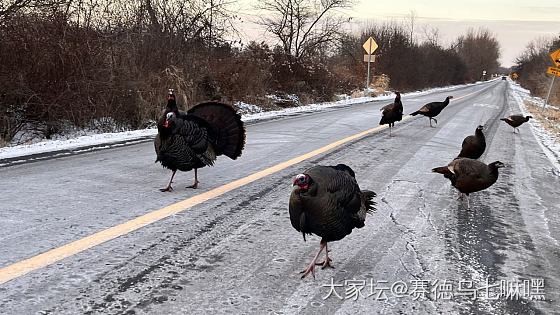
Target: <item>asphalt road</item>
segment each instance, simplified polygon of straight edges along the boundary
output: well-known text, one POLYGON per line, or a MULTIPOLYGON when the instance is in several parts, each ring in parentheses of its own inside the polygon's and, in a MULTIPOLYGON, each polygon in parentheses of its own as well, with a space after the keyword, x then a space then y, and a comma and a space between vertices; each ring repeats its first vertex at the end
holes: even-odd
MULTIPOLYGON (((504 80, 417 96, 402 98, 406 114, 431 101, 441 101, 449 94, 456 99, 439 115, 437 128, 429 128, 427 117, 416 117, 397 123, 391 139, 387 129, 373 132, 151 224, 18 277, 0 285, 0 314, 95 314, 298 313, 345 314, 366 313, 546 314, 560 311, 560 206, 558 195, 560 177, 542 151, 528 125, 523 125, 518 135, 499 118, 519 111, 504 80), (366 219, 366 226, 328 247, 335 269, 317 270, 316 279, 299 277, 318 249, 319 237, 309 237, 306 243, 291 226, 287 209, 293 176, 316 164, 332 165, 346 162, 355 170, 360 187, 377 192, 377 211, 366 219), (488 147, 481 160, 487 163, 498 160, 506 164, 496 184, 485 191, 470 195, 474 212, 468 212, 447 180, 429 170, 446 164, 458 154, 462 138, 473 133, 478 124, 484 124, 488 147), (474 298, 470 285, 479 289, 474 298)), ((235 161, 220 157, 214 167, 199 170, 200 186, 196 191, 183 188, 192 183, 193 173, 178 173, 174 181, 175 190, 164 194, 157 189, 166 185, 171 172, 154 163, 155 153, 150 142, 0 168, 0 269, 221 186, 377 126, 384 101, 359 104, 247 125, 247 143, 242 157, 235 161)))

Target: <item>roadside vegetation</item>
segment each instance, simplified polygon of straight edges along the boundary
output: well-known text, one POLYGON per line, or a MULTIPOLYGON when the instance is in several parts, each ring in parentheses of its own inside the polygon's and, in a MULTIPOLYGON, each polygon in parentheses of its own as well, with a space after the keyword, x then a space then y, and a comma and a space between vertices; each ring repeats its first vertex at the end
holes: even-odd
MULTIPOLYGON (((550 87, 552 76, 546 73, 547 68, 554 65, 550 57, 550 53, 560 48, 560 33, 556 38, 552 39, 543 38, 537 39, 528 44, 524 52, 517 58, 512 71, 518 74, 518 81, 520 85, 529 90, 533 96, 537 96, 545 99, 550 87)), ((560 78, 556 78, 555 82, 551 91, 549 100, 549 104, 560 107, 560 78)))
POLYGON ((10 144, 16 135, 24 131, 45 139, 64 132, 69 126, 104 131, 129 130, 152 126, 163 107, 168 87, 175 88, 179 103, 188 106, 204 100, 214 99, 232 103, 239 101, 268 108, 284 107, 315 102, 332 101, 338 93, 359 95, 363 88, 368 65, 363 60, 363 42, 371 35, 379 44, 372 72, 372 87, 402 92, 481 80, 483 70, 492 73, 498 71, 499 45, 493 34, 485 29, 470 30, 447 46, 440 44, 438 29, 424 30, 423 41, 414 37, 414 16, 404 23, 373 23, 364 27, 360 34, 351 34, 344 31, 348 18, 339 15, 338 10, 353 5, 349 0, 280 0, 255 2, 263 17, 259 23, 278 41, 276 45, 265 42, 240 43, 234 26, 239 20, 231 1, 223 0, 180 1, 176 0, 94 0, 88 1, 62 0, 5 0, 0 3, 0 145, 10 144))
MULTIPOLYGON (((546 74, 546 69, 554 65, 550 57, 550 53, 560 48, 560 35, 554 39, 547 39, 545 38, 537 39, 528 44, 524 52, 517 58, 512 71, 518 74, 518 83, 523 87, 530 91, 531 95, 546 99, 552 79, 551 75, 546 74)), ((542 126, 558 141, 560 140, 560 78, 557 77, 552 87, 548 103, 549 107, 543 111, 542 109, 543 103, 537 104, 532 101, 525 101, 526 107, 537 120, 541 122, 542 126)))

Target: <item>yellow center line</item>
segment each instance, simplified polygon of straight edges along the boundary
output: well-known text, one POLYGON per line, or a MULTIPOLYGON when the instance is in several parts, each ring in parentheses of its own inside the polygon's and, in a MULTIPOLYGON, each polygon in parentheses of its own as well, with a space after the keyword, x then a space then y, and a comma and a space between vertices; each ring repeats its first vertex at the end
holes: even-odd
MULTIPOLYGON (((359 133, 337 141, 303 155, 294 158, 253 174, 192 197, 185 200, 146 214, 139 217, 75 241, 22 261, 13 264, 0 269, 0 284, 2 284, 31 272, 45 267, 70 256, 77 254, 90 248, 111 240, 163 219, 169 216, 176 214, 208 200, 219 196, 240 187, 277 172, 298 163, 316 156, 346 143, 387 127, 387 125, 382 125, 359 133)), ((402 118, 403 121, 413 116, 407 115, 402 118)), ((475 93, 475 92, 456 98, 459 99, 475 93)))

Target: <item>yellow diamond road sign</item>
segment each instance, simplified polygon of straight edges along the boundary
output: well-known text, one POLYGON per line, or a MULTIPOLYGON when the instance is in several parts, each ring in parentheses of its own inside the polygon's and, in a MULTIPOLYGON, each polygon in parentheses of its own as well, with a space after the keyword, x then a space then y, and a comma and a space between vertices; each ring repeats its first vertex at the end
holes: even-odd
POLYGON ((560 49, 558 49, 550 54, 551 59, 552 59, 556 66, 556 67, 560 67, 560 49))
POLYGON ((560 77, 560 68, 558 68, 548 67, 547 74, 549 74, 560 77))
POLYGON ((378 47, 377 43, 376 43, 372 37, 368 37, 370 38, 365 42, 363 46, 367 53, 369 54, 373 54, 373 53, 378 47))

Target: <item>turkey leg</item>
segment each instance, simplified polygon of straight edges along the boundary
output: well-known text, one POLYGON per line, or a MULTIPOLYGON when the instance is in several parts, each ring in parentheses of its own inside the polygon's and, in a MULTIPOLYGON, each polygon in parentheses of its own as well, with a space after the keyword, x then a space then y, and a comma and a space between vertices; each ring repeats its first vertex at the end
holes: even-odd
POLYGON ((325 260, 321 263, 316 263, 316 265, 322 265, 322 269, 324 269, 327 267, 333 268, 334 270, 334 266, 331 263, 332 260, 328 257, 328 252, 329 252, 327 243, 325 241, 325 260))
POLYGON ((437 120, 434 118, 430 117, 430 127, 434 127, 436 126, 432 126, 432 122, 431 124, 432 118, 437 125, 437 120))
POLYGON ((318 252, 311 263, 310 264, 304 271, 299 272, 304 274, 301 277, 301 279, 305 278, 309 273, 310 273, 310 271, 315 279, 315 268, 316 262, 319 256, 323 249, 324 248, 327 246, 327 243, 322 241, 320 243, 320 248, 318 252))
POLYGON ((197 168, 195 168, 195 179, 193 185, 188 186, 185 188, 191 188, 196 189, 198 185, 199 182, 197 178, 197 168))
POLYGON ((467 201, 467 209, 468 211, 472 211, 472 209, 470 205, 469 195, 467 193, 466 197, 467 201))
POLYGON ((174 189, 171 187, 172 181, 176 172, 176 170, 173 170, 172 173, 172 175, 167 187, 159 189, 161 190, 160 191, 164 192, 166 191, 170 191, 174 189))

